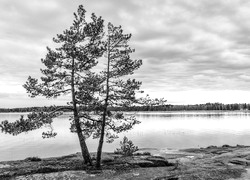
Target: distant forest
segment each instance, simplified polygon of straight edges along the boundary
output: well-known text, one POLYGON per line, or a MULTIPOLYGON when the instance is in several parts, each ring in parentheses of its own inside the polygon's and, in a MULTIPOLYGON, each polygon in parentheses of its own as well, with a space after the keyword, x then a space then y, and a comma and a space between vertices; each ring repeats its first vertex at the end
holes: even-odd
MULTIPOLYGON (((242 103, 244 104, 236 104, 238 103, 232 104, 212 103, 207 103, 205 104, 185 105, 175 105, 167 104, 169 105, 151 106, 142 106, 122 107, 114 107, 110 108, 110 110, 115 111, 185 111, 204 110, 226 110, 230 111, 239 110, 250 110, 250 104, 242 103)), ((0 113, 7 112, 23 112, 42 111, 46 111, 55 109, 59 108, 68 107, 66 106, 53 106, 51 107, 35 107, 15 108, 0 108, 0 113)), ((87 108, 86 111, 90 111, 87 108)), ((65 112, 68 110, 64 110, 65 112)))

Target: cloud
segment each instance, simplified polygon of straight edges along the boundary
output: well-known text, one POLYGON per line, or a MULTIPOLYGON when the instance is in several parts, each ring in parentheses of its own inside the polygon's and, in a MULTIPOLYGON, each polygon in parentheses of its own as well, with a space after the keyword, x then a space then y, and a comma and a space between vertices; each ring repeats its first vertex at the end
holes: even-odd
MULTIPOLYGON (((153 16, 147 16, 143 18, 138 18, 148 22, 143 24, 138 24, 138 42, 135 44, 140 48, 138 53, 145 60, 145 64, 151 64, 146 67, 144 72, 149 72, 153 73, 150 76, 151 81, 146 82, 149 88, 153 78, 154 85, 151 89, 156 86, 161 86, 158 84, 170 84, 164 86, 164 90, 170 89, 173 90, 187 89, 185 90, 199 89, 208 90, 237 89, 246 90, 250 88, 250 84, 242 80, 242 75, 249 75, 249 55, 250 49, 248 44, 249 30, 250 25, 246 23, 249 16, 250 4, 246 1, 220 1, 213 2, 207 1, 178 1, 162 4, 153 16), (172 12, 176 16, 171 16, 172 12), (214 73, 207 74, 209 71, 214 73), (151 72, 147 68, 151 68, 151 72)), ((142 9, 148 11, 146 4, 142 9)))
POLYGON ((133 75, 143 82, 143 89, 149 92, 161 94, 165 92, 186 91, 212 91, 235 90, 244 91, 250 88, 248 81, 250 76, 250 23, 249 19, 250 13, 250 2, 246 0, 224 0, 212 1, 202 0, 198 1, 188 0, 159 0, 155 1, 145 0, 129 0, 125 1, 119 0, 88 0, 84 1, 80 0, 73 1, 69 0, 46 0, 42 1, 34 0, 1 0, 0 5, 0 27, 1 31, 0 42, 0 85, 8 88, 21 89, 28 75, 38 76, 41 65, 40 59, 46 55, 46 46, 53 46, 52 39, 56 34, 60 33, 71 25, 73 18, 73 12, 77 11, 77 6, 82 3, 85 7, 89 16, 93 11, 98 16, 102 16, 106 22, 111 22, 115 25, 122 25, 125 33, 132 33, 131 45, 136 51, 131 57, 143 60, 143 66, 133 75))

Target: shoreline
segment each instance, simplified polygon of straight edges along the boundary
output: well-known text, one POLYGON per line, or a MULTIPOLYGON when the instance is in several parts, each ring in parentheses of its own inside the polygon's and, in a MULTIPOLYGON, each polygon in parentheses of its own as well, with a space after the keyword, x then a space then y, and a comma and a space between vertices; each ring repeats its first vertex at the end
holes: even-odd
MULTIPOLYGON (((99 179, 102 177, 109 179, 125 177, 124 179, 134 178, 135 179, 156 179, 162 177, 172 177, 178 179, 194 179, 199 176, 204 178, 211 177, 222 179, 249 177, 250 180, 250 174, 248 171, 248 167, 250 167, 250 146, 239 145, 235 146, 224 145, 220 147, 214 146, 209 146, 205 148, 192 148, 176 150, 167 149, 147 148, 140 149, 131 157, 126 157, 112 153, 103 153, 102 161, 103 167, 101 171, 83 164, 82 161, 81 153, 72 154, 65 156, 46 158, 26 158, 25 160, 9 161, 4 161, 0 162, 0 179, 22 178, 31 179, 33 178, 38 179, 65 179, 72 177, 72 179, 79 177, 85 177, 87 179, 99 179)), ((95 159, 95 154, 91 153, 92 158, 95 159)))
MULTIPOLYGON (((133 110, 129 110, 125 111, 127 110, 121 111, 127 113, 140 112, 145 113, 150 112, 148 113, 152 112, 156 112, 154 113, 160 112, 158 113, 165 112, 250 112, 250 109, 237 109, 235 110, 231 109, 232 110, 223 109, 225 110, 221 109, 206 109, 208 110, 202 109, 189 109, 187 110, 184 109, 180 110, 140 110, 136 111, 138 110, 131 111, 133 110)), ((17 114, 19 113, 21 114, 32 113, 32 111, 0 111, 0 114, 17 113, 17 114)), ((67 111, 63 111, 63 113, 67 113, 71 114, 73 112, 67 111)))

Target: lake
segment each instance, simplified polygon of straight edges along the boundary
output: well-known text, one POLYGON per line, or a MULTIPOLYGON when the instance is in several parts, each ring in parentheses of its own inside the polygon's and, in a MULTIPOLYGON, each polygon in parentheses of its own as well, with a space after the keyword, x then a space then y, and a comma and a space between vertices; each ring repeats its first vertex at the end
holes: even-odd
MULTIPOLYGON (((119 142, 125 135, 130 139, 140 148, 146 147, 163 148, 171 148, 176 149, 196 147, 206 147, 210 145, 215 145, 220 146, 224 144, 235 145, 239 144, 244 145, 250 145, 250 112, 246 111, 182 111, 180 112, 137 112, 135 115, 141 123, 128 132, 120 134, 120 139, 115 140, 112 144, 104 144, 104 151, 112 152, 119 147, 119 142)), ((68 115, 64 115, 54 120, 53 125, 54 129, 58 134, 55 138, 45 139, 41 137, 43 130, 41 129, 27 133, 23 133, 17 136, 13 136, 6 134, 0 133, 0 161, 23 159, 30 156, 47 157, 66 155, 80 151, 77 135, 70 132, 69 127, 68 115)), ((22 113, 0 113, 0 121, 7 119, 12 121, 19 118, 22 113)), ((96 151, 98 141, 88 138, 87 143, 90 151, 96 151)))

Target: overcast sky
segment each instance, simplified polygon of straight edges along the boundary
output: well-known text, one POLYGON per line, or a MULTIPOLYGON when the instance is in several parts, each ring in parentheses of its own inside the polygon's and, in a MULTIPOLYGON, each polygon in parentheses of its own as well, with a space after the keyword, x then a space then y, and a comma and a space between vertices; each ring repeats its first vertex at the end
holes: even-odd
POLYGON ((77 9, 78 5, 83 4, 89 16, 93 11, 97 16, 102 16, 106 23, 111 22, 115 25, 121 25, 126 33, 132 33, 131 47, 135 48, 134 58, 143 60, 143 66, 133 76, 143 82, 142 89, 153 97, 164 97, 170 104, 188 104, 212 102, 233 103, 250 102, 250 1, 244 0, 154 0, 71 0, 0 0, 0 107, 41 106, 47 104, 64 104, 66 97, 56 101, 40 98, 30 99, 22 86, 29 75, 37 77, 42 66, 40 59, 46 55, 46 46, 53 46, 52 38, 67 28, 72 24, 73 14, 77 9))

